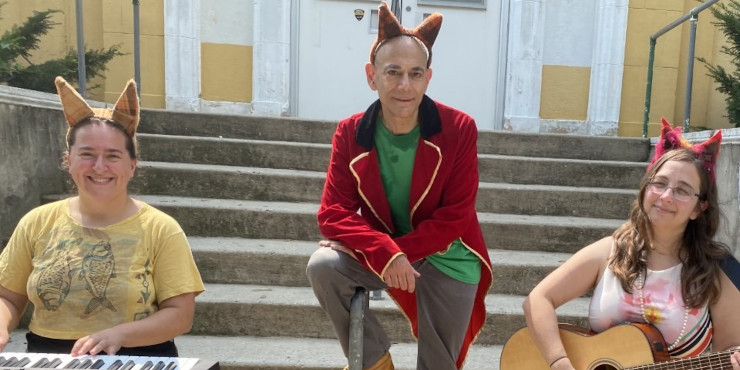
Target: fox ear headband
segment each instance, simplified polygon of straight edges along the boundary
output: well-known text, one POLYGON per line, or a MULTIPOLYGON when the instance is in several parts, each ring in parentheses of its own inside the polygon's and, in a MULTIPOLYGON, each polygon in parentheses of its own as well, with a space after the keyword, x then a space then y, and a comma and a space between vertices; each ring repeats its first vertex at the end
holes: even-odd
POLYGON ((386 41, 395 37, 404 35, 414 37, 425 47, 427 54, 427 69, 431 63, 432 52, 431 49, 441 27, 442 17, 441 13, 434 13, 427 17, 418 26, 413 29, 407 29, 400 24, 395 16, 388 7, 387 3, 384 1, 379 4, 378 31, 377 38, 370 50, 370 63, 374 63, 376 54, 379 47, 386 41))
POLYGON ((722 137, 721 131, 718 130, 711 138, 701 143, 694 145, 685 140, 682 136, 682 126, 677 126, 676 128, 672 128, 665 118, 661 118, 662 123, 661 130, 661 135, 656 145, 655 153, 648 168, 664 154, 671 150, 679 148, 688 148, 695 152, 702 161, 712 180, 716 180, 715 168, 720 149, 722 137))
POLYGON ((128 135, 133 137, 136 131, 139 121, 139 101, 136 88, 136 84, 133 80, 129 80, 124 90, 118 99, 113 109, 103 108, 92 108, 68 82, 63 78, 59 76, 55 78, 55 83, 62 106, 66 120, 70 129, 79 123, 85 120, 93 117, 110 119, 122 125, 128 135))

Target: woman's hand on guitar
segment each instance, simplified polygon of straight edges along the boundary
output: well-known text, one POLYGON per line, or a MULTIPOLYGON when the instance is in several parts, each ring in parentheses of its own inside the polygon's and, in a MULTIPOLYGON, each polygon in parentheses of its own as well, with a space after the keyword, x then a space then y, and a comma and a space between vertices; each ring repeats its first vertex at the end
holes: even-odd
POLYGON ((740 370, 740 352, 736 351, 731 354, 731 362, 733 370, 740 370))

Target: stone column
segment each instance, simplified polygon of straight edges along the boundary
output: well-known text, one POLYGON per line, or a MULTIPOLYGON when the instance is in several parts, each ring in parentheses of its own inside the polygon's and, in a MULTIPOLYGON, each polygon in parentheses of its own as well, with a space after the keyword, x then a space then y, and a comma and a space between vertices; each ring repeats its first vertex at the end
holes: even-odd
POLYGON ((287 116, 289 111, 290 75, 290 60, 291 0, 254 0, 254 33, 253 56, 254 60, 253 69, 253 96, 252 107, 254 115, 279 116, 287 116))
POLYGON ((165 97, 166 109, 181 111, 198 111, 200 106, 201 75, 200 52, 200 0, 164 0, 165 74, 165 97))
POLYGON ((539 133, 540 121, 539 117, 543 52, 543 43, 545 7, 543 0, 512 0, 510 4, 507 65, 504 116, 504 130, 539 133))
POLYGON ((596 7, 596 17, 594 25, 594 48, 590 79, 589 102, 587 117, 590 125, 589 135, 605 135, 616 136, 618 131, 624 63, 628 8, 628 0, 598 0, 596 7))

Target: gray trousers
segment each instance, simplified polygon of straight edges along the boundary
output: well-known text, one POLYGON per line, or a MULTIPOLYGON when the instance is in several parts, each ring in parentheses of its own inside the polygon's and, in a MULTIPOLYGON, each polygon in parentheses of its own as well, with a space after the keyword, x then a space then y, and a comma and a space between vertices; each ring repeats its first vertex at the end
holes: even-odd
MULTIPOLYGON (((414 267, 421 275, 416 281, 416 295, 418 310, 418 347, 417 370, 436 370, 457 369, 456 363, 469 322, 478 285, 463 283, 448 276, 423 259, 414 263, 414 267)), ((307 274, 318 301, 332 322, 345 355, 349 354, 350 301, 357 287, 363 287, 368 290, 388 289, 387 285, 373 273, 365 268, 356 260, 344 253, 323 246, 313 253, 308 263, 307 274)), ((371 311, 366 313, 364 321, 363 354, 363 368, 371 367, 390 349, 390 341, 375 315, 371 311)))

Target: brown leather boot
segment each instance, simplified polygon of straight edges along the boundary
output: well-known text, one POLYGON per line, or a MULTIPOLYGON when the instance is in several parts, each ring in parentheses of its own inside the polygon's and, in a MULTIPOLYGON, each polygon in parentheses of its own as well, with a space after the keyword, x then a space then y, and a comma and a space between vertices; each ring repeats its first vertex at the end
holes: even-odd
MULTIPOLYGON (((363 370, 393 370, 395 369, 389 352, 386 352, 375 364, 368 368, 363 370)), ((343 370, 347 370, 350 368, 346 365, 343 370)))
POLYGON ((374 365, 364 370, 393 370, 395 369, 389 352, 386 352, 383 357, 380 358, 374 365))

